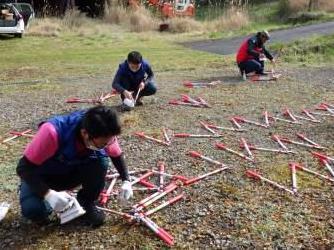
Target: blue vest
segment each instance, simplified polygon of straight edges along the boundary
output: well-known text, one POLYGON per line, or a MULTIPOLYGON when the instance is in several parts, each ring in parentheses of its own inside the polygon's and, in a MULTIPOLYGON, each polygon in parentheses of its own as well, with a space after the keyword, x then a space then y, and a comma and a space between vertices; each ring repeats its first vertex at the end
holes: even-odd
POLYGON ((148 62, 145 60, 142 61, 141 66, 139 70, 135 72, 132 72, 129 67, 127 60, 126 61, 119 65, 119 72, 122 77, 123 80, 127 82, 131 85, 136 86, 140 84, 144 79, 147 72, 149 68, 150 67, 148 62))
MULTIPOLYGON (((47 122, 51 123, 55 128, 58 134, 58 150, 55 157, 62 161, 69 162, 79 160, 83 157, 79 157, 76 147, 76 143, 78 134, 78 126, 80 126, 81 121, 86 111, 87 110, 82 110, 67 114, 69 115, 56 116, 48 120, 47 122)), ((91 150, 87 156, 87 157, 91 157, 96 158, 106 157, 105 149, 102 149, 98 151, 91 150)))

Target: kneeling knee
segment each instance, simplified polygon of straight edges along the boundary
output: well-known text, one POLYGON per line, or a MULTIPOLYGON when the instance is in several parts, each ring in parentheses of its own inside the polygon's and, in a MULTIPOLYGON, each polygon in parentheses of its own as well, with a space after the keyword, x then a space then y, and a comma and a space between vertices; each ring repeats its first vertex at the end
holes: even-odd
POLYGON ((21 209, 22 214, 24 217, 33 221, 38 221, 44 219, 48 216, 47 210, 44 204, 42 203, 31 203, 25 202, 21 204, 22 208, 21 209))

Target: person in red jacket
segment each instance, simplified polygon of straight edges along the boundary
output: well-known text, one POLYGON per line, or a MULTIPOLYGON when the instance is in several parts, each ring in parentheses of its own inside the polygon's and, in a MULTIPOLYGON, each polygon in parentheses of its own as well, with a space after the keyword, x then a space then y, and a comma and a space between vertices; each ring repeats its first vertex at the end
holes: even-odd
POLYGON ((254 73, 264 75, 264 59, 267 58, 273 63, 276 62, 270 52, 266 49, 264 45, 270 38, 268 31, 258 32, 255 36, 246 39, 241 45, 237 53, 236 59, 239 68, 242 75, 250 73, 254 73))

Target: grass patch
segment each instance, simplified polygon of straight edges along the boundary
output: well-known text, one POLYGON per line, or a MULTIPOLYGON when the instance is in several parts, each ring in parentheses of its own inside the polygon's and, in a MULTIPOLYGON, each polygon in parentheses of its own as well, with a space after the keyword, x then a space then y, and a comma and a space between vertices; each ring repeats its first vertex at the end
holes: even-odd
POLYGON ((224 61, 219 57, 221 56, 199 52, 191 51, 179 45, 173 44, 159 35, 140 43, 138 41, 138 36, 130 33, 125 33, 124 38, 119 41, 113 41, 112 35, 100 36, 91 36, 83 37, 65 34, 62 36, 54 38, 48 37, 26 37, 23 44, 21 40, 15 39, 9 40, 3 40, 0 45, 0 50, 5 51, 11 51, 11 53, 4 53, 0 59, 0 62, 4 73, 0 75, 0 81, 9 81, 13 79, 17 81, 23 79, 39 79, 47 77, 56 77, 98 75, 113 75, 119 63, 123 61, 130 50, 138 50, 152 63, 153 68, 156 72, 175 71, 187 71, 191 69, 198 69, 209 65, 213 63, 218 64, 224 61), (16 74, 14 69, 23 69, 21 74, 16 74), (191 61, 191 67, 188 65, 191 61), (29 71, 29 75, 25 73, 29 71))
POLYGON ((317 64, 321 63, 325 64, 328 63, 332 63, 334 59, 334 35, 327 36, 320 36, 308 39, 300 40, 287 44, 277 44, 271 45, 272 49, 281 51, 280 58, 284 61, 290 63, 295 63, 304 65, 307 64, 317 64))

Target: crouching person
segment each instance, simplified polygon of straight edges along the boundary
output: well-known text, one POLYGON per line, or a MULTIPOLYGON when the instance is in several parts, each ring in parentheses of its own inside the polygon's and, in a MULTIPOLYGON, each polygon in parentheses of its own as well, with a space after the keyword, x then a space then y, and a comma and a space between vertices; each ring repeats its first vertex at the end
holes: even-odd
POLYGON ((109 156, 114 166, 118 171, 123 182, 120 194, 120 199, 128 199, 133 195, 126 164, 116 136, 121 133, 121 126, 117 114, 113 109, 103 106, 99 106, 86 110, 77 111, 68 115, 54 117, 41 124, 37 133, 25 150, 23 156, 19 161, 17 168, 17 173, 21 179, 20 192, 20 202, 22 215, 26 218, 38 223, 42 224, 48 221, 48 216, 53 210, 58 213, 68 208, 72 197, 64 191, 81 186, 76 199, 86 212, 83 217, 88 224, 96 227, 102 225, 106 219, 104 213, 96 208, 95 203, 105 185, 105 177, 109 161, 109 156))
POLYGON ((250 73, 254 73, 260 75, 265 75, 264 70, 264 61, 267 57, 272 63, 276 63, 274 59, 270 52, 265 48, 265 44, 270 38, 270 34, 266 31, 261 31, 263 32, 258 32, 255 36, 248 38, 242 43, 237 53, 236 59, 240 72, 244 76, 250 73))
POLYGON ((127 110, 131 110, 134 106, 138 106, 143 105, 143 97, 153 95, 156 93, 157 89, 154 82, 154 74, 148 62, 142 58, 142 56, 138 51, 133 51, 128 54, 127 60, 120 64, 112 83, 112 87, 118 92, 121 93, 121 98, 126 109, 127 110), (138 98, 136 99, 138 91, 139 91, 138 98))

